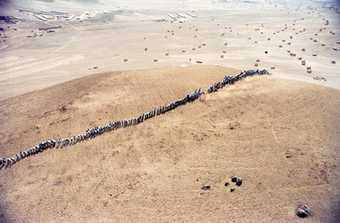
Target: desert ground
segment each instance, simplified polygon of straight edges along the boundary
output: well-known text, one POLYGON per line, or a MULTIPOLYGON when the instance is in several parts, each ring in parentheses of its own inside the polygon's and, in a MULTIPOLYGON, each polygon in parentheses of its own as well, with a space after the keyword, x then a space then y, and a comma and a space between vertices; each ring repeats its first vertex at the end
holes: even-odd
POLYGON ((0 84, 0 100, 50 86, 54 84, 100 72, 157 68, 172 66, 176 67, 193 65, 199 61, 205 64, 218 65, 243 69, 266 68, 273 71, 275 77, 307 81, 340 89, 339 71, 340 67, 339 12, 322 4, 318 5, 306 1, 297 5, 271 4, 227 5, 224 10, 216 8, 209 9, 183 10, 170 11, 153 9, 147 10, 116 10, 104 12, 69 12, 60 18, 48 11, 13 11, 18 21, 14 24, 5 25, 0 44, 0 84), (41 29, 59 26, 62 28, 46 30, 41 29), (40 20, 43 15, 50 20, 40 20))
POLYGON ((340 221, 340 131, 340 78, 340 42, 339 9, 323 2, 309 1, 287 5, 284 1, 245 1, 241 3, 223 1, 213 6, 188 4, 140 9, 144 5, 108 10, 74 8, 56 9, 16 7, 0 13, 11 16, 0 18, 0 157, 7 157, 49 138, 67 137, 113 120, 129 118, 182 97, 197 88, 205 88, 227 75, 234 75, 246 69, 267 69, 272 75, 248 78, 189 104, 135 126, 111 132, 65 149, 47 151, 19 162, 10 168, 0 170, 0 222, 226 222, 326 222, 335 223, 340 221), (312 215, 304 219, 297 217, 295 211, 298 204, 306 204, 312 209, 312 215), (231 182, 231 176, 242 177, 242 185, 238 186, 231 182))
MULTIPOLYGON (((313 216, 303 222, 335 222, 339 212, 339 147, 340 105, 340 91, 297 81, 276 79, 271 77, 253 77, 214 94, 206 96, 198 101, 137 126, 112 132, 65 150, 52 150, 22 161, 0 173, 1 181, 0 188, 2 220, 6 222, 198 222, 301 222, 295 214, 296 204, 306 203, 313 208, 313 216), (241 177, 244 183, 238 188, 231 184, 230 177, 234 175, 241 177), (210 186, 211 190, 201 190, 205 186, 210 186)), ((2 101, 1 108, 1 152, 3 156, 10 155, 29 145, 50 137, 65 137, 106 122, 130 117, 180 97, 192 90, 220 79, 226 74, 235 74, 238 70, 215 66, 198 65, 190 67, 106 73, 93 75, 2 101)))

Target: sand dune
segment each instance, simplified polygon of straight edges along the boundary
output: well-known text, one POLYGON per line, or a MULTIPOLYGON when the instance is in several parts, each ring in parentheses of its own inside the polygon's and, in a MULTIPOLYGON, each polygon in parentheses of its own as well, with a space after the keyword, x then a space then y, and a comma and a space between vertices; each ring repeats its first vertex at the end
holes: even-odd
POLYGON ((110 121, 129 118, 179 98, 197 88, 204 87, 222 79, 224 75, 239 73, 238 69, 266 69, 272 71, 272 76, 250 78, 210 95, 205 95, 195 102, 130 128, 120 129, 66 149, 48 151, 21 161, 11 168, 0 171, 0 222, 275 222, 339 222, 340 166, 339 160, 340 94, 340 79, 338 5, 321 1, 231 1, 142 1, 137 4, 133 1, 66 1, 29 1, 13 0, 0 5, 0 157, 7 157, 46 139, 67 137, 110 121), (295 215, 295 208, 301 204, 307 204, 312 209, 312 216, 302 220, 295 215), (231 176, 237 176, 237 185, 231 181, 231 176))
MULTIPOLYGON (((313 209, 313 216, 303 222, 335 222, 339 208, 339 155, 336 151, 338 145, 340 120, 340 91, 296 81, 274 79, 270 77, 257 77, 248 79, 214 94, 206 96, 198 101, 132 128, 122 129, 65 150, 50 151, 20 162, 10 169, 0 172, 0 222, 165 222, 169 221, 192 222, 300 222, 293 211, 300 202, 306 203, 313 209), (243 178, 243 184, 238 188, 229 181, 232 174, 243 178), (202 186, 210 186, 210 190, 202 190, 202 186), (225 188, 225 182, 231 183, 225 188)), ((68 136, 111 120, 130 117, 177 98, 199 87, 204 87, 228 74, 237 73, 238 70, 215 66, 197 65, 184 68, 174 68, 103 73, 89 76, 5 100, 0 104, 0 134, 1 156, 7 156, 46 138, 68 136)))

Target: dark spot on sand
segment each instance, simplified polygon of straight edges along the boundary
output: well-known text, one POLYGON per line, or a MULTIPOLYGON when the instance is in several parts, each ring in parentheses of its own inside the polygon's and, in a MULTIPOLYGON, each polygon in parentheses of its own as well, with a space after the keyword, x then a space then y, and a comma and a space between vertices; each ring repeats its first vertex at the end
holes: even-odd
POLYGON ((234 185, 241 186, 243 181, 241 180, 243 179, 237 176, 232 176, 231 179, 232 182, 236 184, 234 185))
POLYGON ((304 218, 308 217, 312 215, 311 210, 307 205, 303 204, 304 205, 299 205, 296 210, 296 215, 301 218, 304 218))
POLYGON ((58 110, 61 112, 66 112, 67 110, 66 105, 62 105, 64 106, 61 106, 58 110))
POLYGON ((201 189, 207 191, 205 190, 210 190, 211 188, 211 186, 209 185, 205 185, 201 187, 201 189))

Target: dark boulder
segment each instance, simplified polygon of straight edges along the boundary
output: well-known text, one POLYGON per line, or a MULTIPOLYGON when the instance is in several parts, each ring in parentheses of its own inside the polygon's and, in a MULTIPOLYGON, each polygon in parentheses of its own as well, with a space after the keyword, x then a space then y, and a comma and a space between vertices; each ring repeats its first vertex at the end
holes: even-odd
POLYGON ((296 215, 301 218, 305 218, 311 216, 312 214, 311 210, 306 204, 302 204, 298 206, 296 210, 296 215))

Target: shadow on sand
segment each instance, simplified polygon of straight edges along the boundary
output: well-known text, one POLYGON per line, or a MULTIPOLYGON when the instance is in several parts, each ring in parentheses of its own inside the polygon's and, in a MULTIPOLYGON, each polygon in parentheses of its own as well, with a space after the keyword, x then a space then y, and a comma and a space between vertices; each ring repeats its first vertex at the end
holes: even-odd
POLYGON ((9 223, 13 222, 11 221, 7 218, 6 209, 5 211, 4 204, 3 206, 0 202, 0 223, 9 223))

